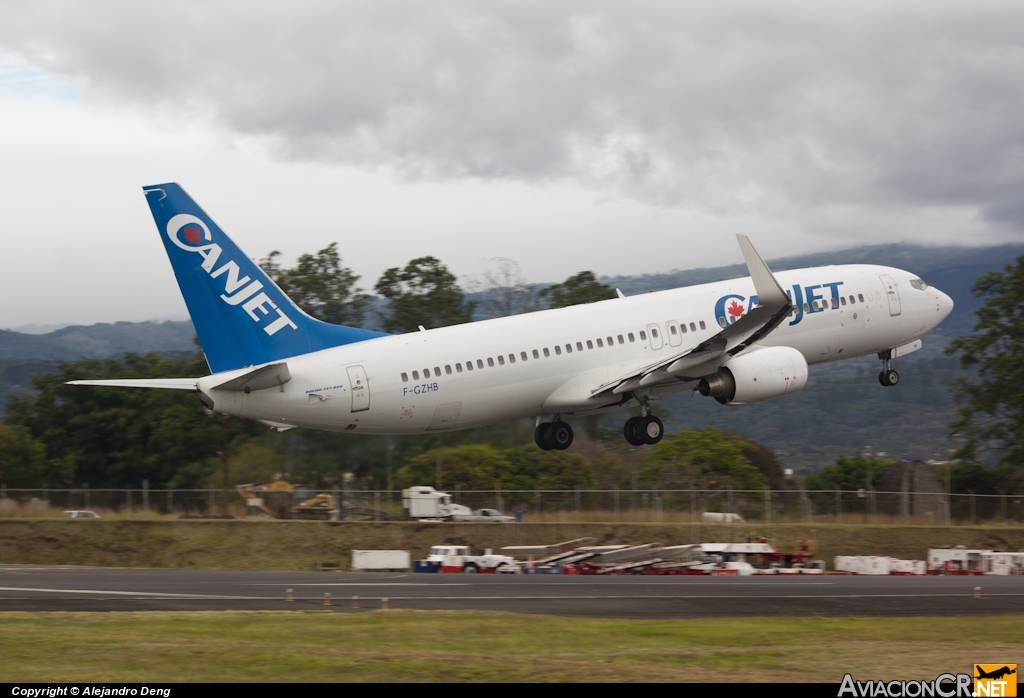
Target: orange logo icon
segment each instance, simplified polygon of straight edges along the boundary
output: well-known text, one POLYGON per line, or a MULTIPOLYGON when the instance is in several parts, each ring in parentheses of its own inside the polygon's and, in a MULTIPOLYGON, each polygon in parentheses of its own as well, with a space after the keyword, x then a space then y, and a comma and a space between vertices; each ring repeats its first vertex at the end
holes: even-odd
POLYGON ((1003 697, 1017 696, 1017 664, 974 664, 974 686, 973 695, 978 698, 1003 697))

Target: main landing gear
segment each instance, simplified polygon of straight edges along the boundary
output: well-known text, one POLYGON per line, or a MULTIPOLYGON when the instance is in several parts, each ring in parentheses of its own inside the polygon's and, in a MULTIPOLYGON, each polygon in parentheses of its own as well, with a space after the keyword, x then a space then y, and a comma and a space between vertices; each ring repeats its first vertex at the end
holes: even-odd
POLYGON ((641 416, 635 416, 628 419, 624 426, 624 438, 631 445, 638 446, 646 444, 652 445, 658 443, 664 435, 664 425, 659 418, 650 413, 646 398, 641 404, 641 416))
POLYGON ((878 377, 880 385, 888 387, 897 385, 900 379, 898 372, 890 368, 891 350, 877 354, 883 363, 883 368, 878 377))
POLYGON ((535 432, 535 443, 543 450, 564 450, 569 448, 573 441, 573 431, 570 425, 562 421, 557 415, 553 422, 543 422, 537 425, 535 432))

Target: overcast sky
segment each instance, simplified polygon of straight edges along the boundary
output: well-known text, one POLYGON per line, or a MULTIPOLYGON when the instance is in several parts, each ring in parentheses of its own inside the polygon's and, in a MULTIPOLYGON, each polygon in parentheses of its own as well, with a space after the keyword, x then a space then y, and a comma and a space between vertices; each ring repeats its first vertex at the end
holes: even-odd
POLYGON ((231 2, 5 2, 0 5, 0 285, 0 327, 184 317, 185 312, 140 187, 170 180, 180 182, 252 258, 279 248, 287 261, 337 241, 344 260, 370 289, 383 270, 428 253, 441 258, 462 278, 481 273, 485 257, 513 257, 529 281, 558 281, 584 268, 612 276, 740 262, 733 232, 747 233, 766 257, 887 242, 981 245, 1024 240, 1024 5, 1018 2, 596 2, 231 2))

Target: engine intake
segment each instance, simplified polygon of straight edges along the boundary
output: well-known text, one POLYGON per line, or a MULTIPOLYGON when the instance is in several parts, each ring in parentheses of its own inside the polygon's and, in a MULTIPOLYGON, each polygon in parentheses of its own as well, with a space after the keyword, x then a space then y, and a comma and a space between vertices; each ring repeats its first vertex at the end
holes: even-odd
POLYGON ((790 347, 766 347, 732 358, 723 364, 717 373, 702 378, 696 388, 702 395, 713 397, 722 404, 738 405, 762 401, 799 391, 806 385, 808 377, 808 367, 805 359, 799 351, 790 347))

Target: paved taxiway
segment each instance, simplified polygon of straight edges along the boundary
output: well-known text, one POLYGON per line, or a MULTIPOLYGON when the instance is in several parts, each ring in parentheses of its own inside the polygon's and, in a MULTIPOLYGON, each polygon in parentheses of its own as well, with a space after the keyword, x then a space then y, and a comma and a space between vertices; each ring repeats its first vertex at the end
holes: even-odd
POLYGON ((436 575, 393 573, 355 573, 249 572, 0 565, 0 611, 260 610, 323 609, 324 593, 332 594, 332 611, 353 612, 352 596, 359 596, 359 610, 379 608, 384 597, 391 609, 472 609, 582 616, 641 618, 688 618, 733 615, 941 615, 1024 612, 1024 577, 872 577, 830 576, 786 578, 766 576, 733 578, 688 577, 513 575, 436 575), (286 589, 293 589, 294 602, 285 601, 286 589), (975 587, 981 586, 981 598, 975 598, 975 587))

